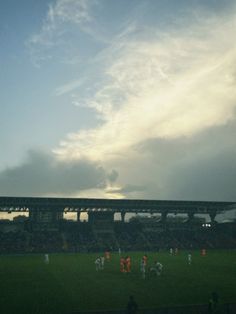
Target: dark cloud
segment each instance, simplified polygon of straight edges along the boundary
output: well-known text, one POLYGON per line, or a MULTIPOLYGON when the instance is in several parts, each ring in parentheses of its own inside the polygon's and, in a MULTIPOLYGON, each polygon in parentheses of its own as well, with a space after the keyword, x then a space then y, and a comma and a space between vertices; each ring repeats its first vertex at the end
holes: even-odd
POLYGON ((56 160, 52 154, 48 154, 36 151, 30 151, 28 154, 28 159, 21 165, 3 170, 0 174, 0 194, 8 196, 37 196, 55 194, 65 194, 69 195, 78 192, 78 191, 93 188, 102 188, 106 186, 106 180, 107 178, 105 170, 97 164, 87 160, 83 160, 71 162, 60 161, 56 160))
POLYGON ((213 154, 203 159, 193 160, 185 163, 181 163, 175 170, 167 182, 170 195, 173 195, 173 198, 182 199, 222 201, 236 201, 236 187, 235 183, 236 173, 236 153, 234 150, 230 150, 217 154, 213 154))
POLYGON ((139 164, 139 169, 143 172, 143 176, 150 177, 150 181, 147 185, 145 198, 164 199, 201 200, 224 201, 236 201, 236 186, 235 182, 236 174, 236 148, 235 144, 236 126, 236 121, 234 119, 226 125, 212 128, 195 136, 169 140, 163 139, 162 140, 156 139, 148 140, 137 147, 137 150, 145 152, 146 159, 149 159, 149 165, 143 166, 139 164))
POLYGON ((107 176, 109 181, 111 182, 109 183, 114 183, 117 179, 119 175, 117 171, 113 169, 108 175, 109 176, 107 176))
POLYGON ((139 192, 147 190, 146 189, 146 187, 145 186, 137 185, 128 184, 126 185, 125 186, 121 188, 120 193, 125 193, 123 194, 128 193, 139 192))

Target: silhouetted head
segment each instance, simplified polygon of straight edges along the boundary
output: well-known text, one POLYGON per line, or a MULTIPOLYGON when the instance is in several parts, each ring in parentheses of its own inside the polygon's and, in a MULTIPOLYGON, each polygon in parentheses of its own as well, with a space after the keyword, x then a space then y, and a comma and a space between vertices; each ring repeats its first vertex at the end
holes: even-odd
POLYGON ((218 302, 218 298, 219 298, 217 293, 216 292, 212 292, 212 299, 214 303, 217 303, 218 302))

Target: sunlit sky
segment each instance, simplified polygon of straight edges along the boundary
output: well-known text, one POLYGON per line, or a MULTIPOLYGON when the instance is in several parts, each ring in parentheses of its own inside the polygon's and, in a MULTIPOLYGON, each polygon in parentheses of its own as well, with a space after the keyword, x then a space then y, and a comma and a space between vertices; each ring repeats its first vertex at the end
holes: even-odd
POLYGON ((33 0, 10 0, 0 1, 0 196, 51 196, 156 199, 236 201, 236 196, 236 45, 236 1, 211 0, 33 0))

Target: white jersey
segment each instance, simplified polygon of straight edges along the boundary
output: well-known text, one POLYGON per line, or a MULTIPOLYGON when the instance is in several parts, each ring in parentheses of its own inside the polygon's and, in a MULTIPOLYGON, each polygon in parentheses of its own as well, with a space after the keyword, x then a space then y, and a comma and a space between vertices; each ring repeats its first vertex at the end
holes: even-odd
POLYGON ((192 255, 190 254, 188 254, 188 263, 191 264, 192 260, 192 255))
POLYGON ((143 259, 142 258, 140 265, 140 269, 142 273, 146 271, 146 265, 143 259))
POLYGON ((142 259, 141 258, 140 269, 142 274, 142 278, 145 279, 146 275, 146 265, 144 260, 142 259))
POLYGON ((100 264, 102 270, 104 267, 105 258, 103 255, 100 259, 100 264))
POLYGON ((49 264, 49 255, 47 254, 44 255, 44 260, 45 264, 49 264))
POLYGON ((100 258, 96 258, 95 263, 95 267, 97 271, 100 269, 101 269, 101 259, 100 258))
POLYGON ((152 272, 156 274, 157 276, 161 275, 162 269, 163 269, 163 265, 159 262, 156 262, 154 266, 150 268, 150 272, 152 272))
POLYGON ((157 270, 159 270, 161 272, 163 268, 163 265, 159 262, 157 262, 156 265, 157 270))

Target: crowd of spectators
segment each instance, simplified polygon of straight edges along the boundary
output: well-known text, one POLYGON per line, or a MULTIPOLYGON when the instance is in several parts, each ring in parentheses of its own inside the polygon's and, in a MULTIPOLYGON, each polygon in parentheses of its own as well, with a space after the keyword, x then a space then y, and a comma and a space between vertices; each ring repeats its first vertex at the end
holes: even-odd
POLYGON ((51 231, 39 231, 35 232, 31 232, 29 238, 30 238, 28 248, 31 252, 60 252, 62 249, 62 237, 60 233, 59 232, 51 231))
POLYGON ((0 253, 7 253, 11 252, 18 253, 24 252, 27 250, 28 244, 28 236, 27 232, 21 231, 15 232, 11 231, 9 232, 0 232, 0 253))
POLYGON ((202 249, 215 248, 219 249, 230 248, 236 248, 236 224, 217 224, 206 227, 187 224, 164 225, 160 223, 152 226, 148 226, 137 221, 128 223, 120 222, 115 222, 112 224, 93 224, 85 222, 64 222, 59 229, 51 230, 20 230, 0 231, 0 253, 47 252, 95 252, 108 250, 117 251, 119 247, 124 251, 143 251, 165 249, 177 247, 180 249, 202 249))

